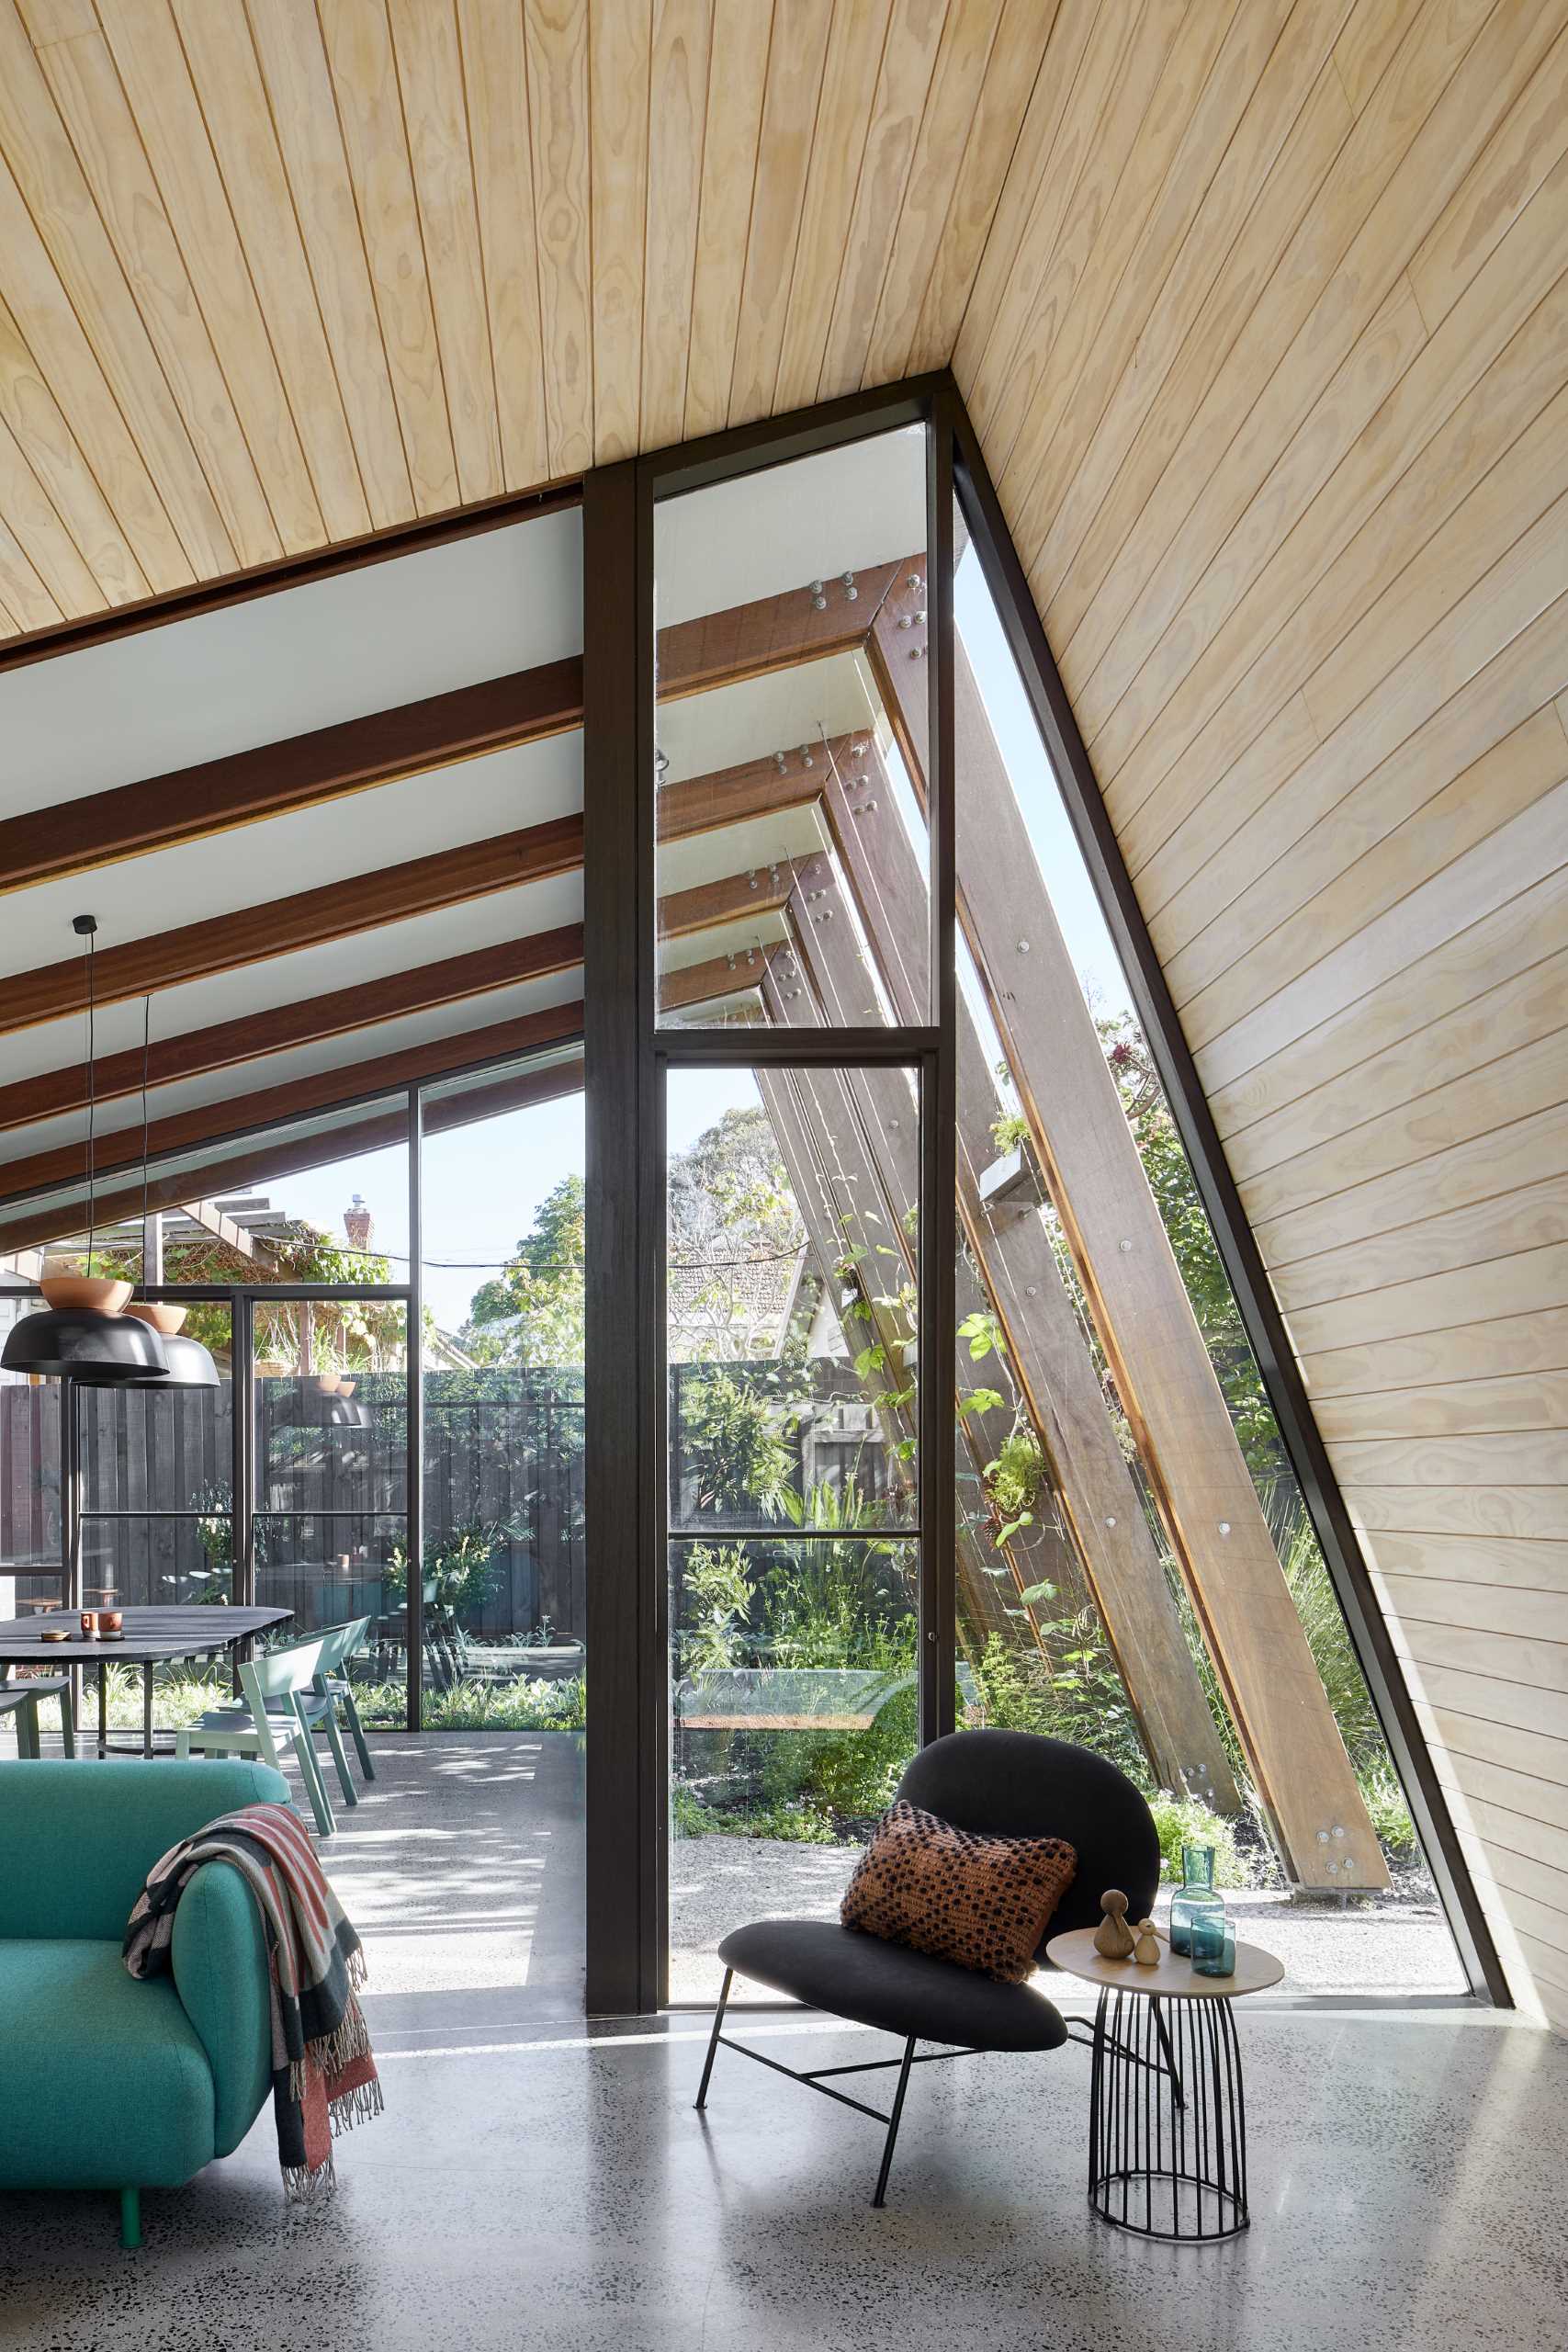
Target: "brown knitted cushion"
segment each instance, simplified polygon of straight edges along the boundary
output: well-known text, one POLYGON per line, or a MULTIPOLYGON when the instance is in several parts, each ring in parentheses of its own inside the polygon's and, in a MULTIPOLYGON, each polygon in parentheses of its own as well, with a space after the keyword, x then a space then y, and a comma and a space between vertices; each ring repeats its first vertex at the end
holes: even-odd
POLYGON ((880 1821, 845 1893, 840 1912, 842 1925, 935 1955, 1007 1984, 1027 1979, 1049 1920, 1075 1875, 1077 1857, 1072 1846, 1060 1839, 989 1837, 965 1832, 900 1799, 880 1821))

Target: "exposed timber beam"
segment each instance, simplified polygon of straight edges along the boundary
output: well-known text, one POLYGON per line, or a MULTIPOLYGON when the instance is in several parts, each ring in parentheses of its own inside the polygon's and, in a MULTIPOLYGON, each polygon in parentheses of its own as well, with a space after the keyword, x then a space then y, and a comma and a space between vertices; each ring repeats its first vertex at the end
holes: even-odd
POLYGON ((825 586, 821 609, 818 609, 808 586, 667 627, 658 632, 657 660, 658 691, 662 702, 785 667, 859 649, 903 566, 885 563, 856 575, 853 601, 837 579, 825 586))
MULTIPOLYGON (((153 1042, 147 1056, 147 1083, 156 1089, 252 1060, 571 969, 582 962, 582 927, 574 923, 396 973, 153 1042)), ((84 1107, 88 1098, 87 1070, 81 1063, 11 1082, 0 1097, 0 1132, 84 1107)), ((99 1103, 138 1091, 142 1084, 142 1052, 134 1048, 98 1059, 93 1069, 93 1096, 99 1103)))
POLYGON ((728 876, 666 895, 659 900, 659 935, 661 939, 688 935, 752 916, 779 913, 787 900, 792 880, 792 867, 780 864, 760 866, 750 873, 728 876))
POLYGON ((720 956, 663 972, 659 978, 659 1001, 661 1012, 682 1010, 759 989, 769 962, 782 943, 773 943, 738 956, 720 956))
MULTIPOLYGON (((1307 1641, 1067 947, 1056 922, 1024 819, 962 643, 953 646, 955 747, 964 797, 957 847, 958 912, 1129 1423, 1290 1876, 1308 1888, 1384 1887, 1387 1869, 1307 1641)), ((925 642, 912 592, 896 591, 878 615, 867 648, 917 795, 927 775, 924 664, 907 658, 925 642)))
MULTIPOLYGON (((154 1160, 233 1133, 239 1116, 246 1126, 274 1125, 413 1082, 562 1043, 581 1035, 582 1007, 580 1001, 538 1011, 361 1061, 288 1080, 270 1089, 250 1090, 243 1097, 202 1104, 152 1122, 146 1132, 147 1157, 154 1160)), ((14 1199, 72 1182, 83 1170, 83 1146, 75 1142, 0 1163, 0 1199, 14 1199)), ((97 1136, 95 1172, 102 1179, 141 1163, 142 1129, 135 1125, 97 1136)))
MULTIPOLYGON (((407 1111, 400 1105, 306 1136, 278 1139, 261 1135, 228 1145, 200 1164, 168 1174, 152 1173, 147 1187, 148 1207, 178 1206, 196 1193, 208 1198, 255 1181, 270 1182, 379 1149, 398 1147, 408 1139, 407 1111)), ((428 1103, 423 1123, 426 1135, 461 1127, 512 1110, 579 1093, 584 1082, 582 1059, 576 1057, 535 1069, 519 1071, 428 1103)), ((18 1212, 0 1226, 0 1258, 57 1239, 72 1208, 56 1201, 52 1206, 18 1212)), ((143 1195, 140 1174, 133 1184, 97 1196, 96 1210, 104 1224, 141 1214, 143 1195)))
POLYGON ((656 805, 658 838, 660 846, 763 815, 773 815, 818 800, 829 764, 836 761, 852 773, 857 745, 870 746, 869 729, 830 738, 804 753, 799 748, 782 750, 722 769, 660 786, 656 805))
MULTIPOLYGON (((996 1150, 991 1132, 1001 1108, 977 1029, 960 990, 956 1046, 957 1179, 961 1227, 1007 1342, 1009 1368, 1020 1385, 1152 1764, 1163 1785, 1192 1793, 1228 1815, 1240 1810, 1240 1797, 1182 1631, 1163 1568, 1048 1233, 1035 1210, 1009 1204, 992 1212, 982 1199, 977 1179, 996 1150)), ((927 882, 879 760, 862 775, 829 777, 825 807, 840 860, 897 1015, 907 1023, 926 1018, 930 934, 927 882)))
POLYGON ((581 662, 574 657, 460 688, 13 817, 0 823, 0 891, 38 884, 268 818, 292 813, 336 797, 505 747, 544 739, 581 725, 581 662))
MULTIPOLYGON (((572 813, 531 827, 355 876, 286 898, 98 950, 94 959, 96 995, 99 1003, 135 998, 581 868, 581 818, 572 813)), ((0 979, 0 1033, 11 1032, 85 1010, 85 960, 78 956, 0 979)))
MULTIPOLYGON (((582 718, 582 662, 571 656, 0 820, 0 892, 33 886, 270 818, 581 727, 582 718)), ((897 567, 881 566, 861 577, 853 603, 835 581, 820 612, 807 587, 672 627, 660 633, 660 696, 676 697, 859 647, 897 567)), ((746 813, 739 805, 713 820, 688 821, 682 813, 699 795, 679 785, 661 799, 662 836, 675 839, 746 813)), ((742 771, 736 771, 734 791, 743 794, 742 771)))

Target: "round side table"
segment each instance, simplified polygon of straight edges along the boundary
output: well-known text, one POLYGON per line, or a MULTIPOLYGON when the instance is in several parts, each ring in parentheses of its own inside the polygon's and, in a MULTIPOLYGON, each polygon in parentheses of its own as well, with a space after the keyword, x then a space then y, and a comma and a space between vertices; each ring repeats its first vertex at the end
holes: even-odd
POLYGON ((1093 1928, 1055 1936, 1045 1948, 1053 1964, 1100 1986, 1092 2047, 1089 2193, 1091 2208, 1112 2227, 1176 2242, 1214 2242, 1236 2235, 1249 2226, 1243 2075, 1232 2008, 1234 1999, 1277 1984, 1285 1973, 1282 1962, 1258 1947, 1237 1941, 1233 1976, 1205 1976, 1163 1943, 1157 1967, 1106 1959, 1094 1949, 1093 1928))

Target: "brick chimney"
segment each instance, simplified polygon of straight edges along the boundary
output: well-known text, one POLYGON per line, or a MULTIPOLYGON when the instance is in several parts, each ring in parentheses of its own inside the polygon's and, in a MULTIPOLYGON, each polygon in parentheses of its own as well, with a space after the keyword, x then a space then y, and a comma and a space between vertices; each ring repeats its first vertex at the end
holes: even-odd
POLYGON ((353 1196, 352 1204, 344 1213, 344 1227, 350 1246, 356 1251, 364 1252, 369 1250, 373 1229, 373 1218, 361 1195, 357 1193, 353 1196))

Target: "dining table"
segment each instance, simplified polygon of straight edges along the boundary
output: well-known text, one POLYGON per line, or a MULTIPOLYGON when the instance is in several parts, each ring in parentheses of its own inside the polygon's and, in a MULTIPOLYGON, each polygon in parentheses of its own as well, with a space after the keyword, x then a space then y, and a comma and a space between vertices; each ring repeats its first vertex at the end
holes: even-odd
POLYGON ((97 1753, 101 1758, 110 1752, 107 1726, 107 1668, 112 1662, 142 1668, 142 1756, 154 1756, 153 1678, 157 1666, 209 1658, 236 1650, 239 1645, 289 1620, 294 1612, 288 1609, 217 1603, 126 1607, 119 1636, 83 1634, 79 1612, 61 1610, 29 1617, 0 1620, 0 1684, 6 1682, 17 1666, 96 1669, 98 1696, 97 1753))

